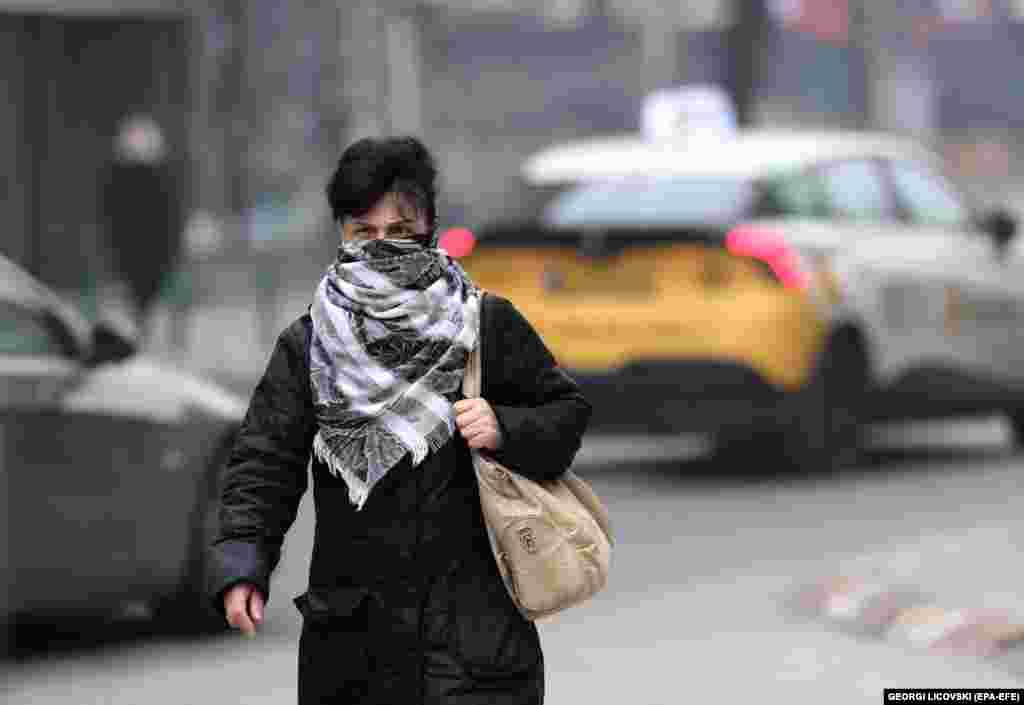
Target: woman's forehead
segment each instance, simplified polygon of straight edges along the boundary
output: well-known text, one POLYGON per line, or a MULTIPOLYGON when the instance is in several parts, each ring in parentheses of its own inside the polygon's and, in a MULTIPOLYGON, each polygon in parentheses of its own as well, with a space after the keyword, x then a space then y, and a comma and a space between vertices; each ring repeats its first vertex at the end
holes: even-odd
POLYGON ((352 219, 362 222, 374 224, 385 224, 404 220, 411 221, 422 220, 425 216, 422 212, 409 198, 397 193, 387 193, 364 214, 355 217, 352 219))

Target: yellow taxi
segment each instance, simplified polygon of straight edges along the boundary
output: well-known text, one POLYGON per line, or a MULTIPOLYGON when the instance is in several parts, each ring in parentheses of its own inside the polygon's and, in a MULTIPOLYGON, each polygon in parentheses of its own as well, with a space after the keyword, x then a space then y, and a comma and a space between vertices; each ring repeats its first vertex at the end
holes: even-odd
POLYGON ((1015 221, 1006 211, 979 214, 942 175, 939 159, 918 143, 892 135, 863 132, 750 129, 727 133, 653 138, 634 134, 555 145, 532 156, 522 166, 526 182, 549 196, 535 219, 524 223, 493 224, 478 230, 475 248, 460 260, 479 284, 514 301, 534 323, 562 365, 574 372, 596 405, 596 421, 633 424, 645 430, 709 433, 728 446, 755 439, 778 452, 771 456, 803 470, 824 470, 854 458, 862 425, 870 421, 1005 411, 1019 436, 1024 432, 1024 258, 1014 237, 1015 221))

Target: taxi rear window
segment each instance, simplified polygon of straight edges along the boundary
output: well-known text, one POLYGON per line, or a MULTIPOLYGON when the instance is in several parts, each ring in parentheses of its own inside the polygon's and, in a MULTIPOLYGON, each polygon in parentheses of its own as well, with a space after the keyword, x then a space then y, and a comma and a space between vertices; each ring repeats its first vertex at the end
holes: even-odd
POLYGON ((621 227, 725 226, 749 215, 755 200, 755 190, 749 182, 737 179, 715 178, 648 178, 584 184, 569 189, 556 196, 543 211, 541 221, 543 225, 553 228, 621 227))

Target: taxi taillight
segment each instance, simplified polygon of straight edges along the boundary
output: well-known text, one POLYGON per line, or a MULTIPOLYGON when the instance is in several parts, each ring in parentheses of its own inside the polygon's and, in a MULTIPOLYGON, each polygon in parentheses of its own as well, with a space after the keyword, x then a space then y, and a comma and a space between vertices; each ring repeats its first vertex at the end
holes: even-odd
POLYGON ((447 229, 440 237, 438 242, 438 246, 446 251, 452 258, 460 258, 469 255, 475 247, 476 243, 476 238, 470 229, 459 227, 447 229))
POLYGON ((810 284, 811 277, 798 251, 790 245, 782 234, 766 226, 741 225, 732 229, 726 236, 726 250, 734 256, 752 258, 765 264, 780 283, 787 288, 806 290, 810 284))

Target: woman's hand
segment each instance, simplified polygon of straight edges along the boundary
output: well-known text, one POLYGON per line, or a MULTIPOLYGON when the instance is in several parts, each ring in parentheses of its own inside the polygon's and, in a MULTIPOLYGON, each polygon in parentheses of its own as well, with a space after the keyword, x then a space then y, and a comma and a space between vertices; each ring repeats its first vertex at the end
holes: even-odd
POLYGON ((257 627, 263 620, 265 599, 260 591, 253 585, 249 583, 239 583, 228 590, 225 594, 223 600, 227 622, 231 626, 249 637, 255 636, 257 627))
POLYGON ((490 405, 485 399, 478 397, 458 401, 454 404, 455 418, 456 424, 460 433, 466 440, 470 448, 479 450, 483 449, 495 451, 501 447, 503 440, 496 416, 490 405))

